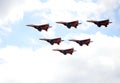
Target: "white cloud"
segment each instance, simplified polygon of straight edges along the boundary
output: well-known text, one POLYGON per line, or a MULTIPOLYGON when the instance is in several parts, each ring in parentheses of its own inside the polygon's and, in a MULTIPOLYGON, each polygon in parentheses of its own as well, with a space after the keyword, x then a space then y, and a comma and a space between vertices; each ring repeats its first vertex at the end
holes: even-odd
MULTIPOLYGON (((84 46, 82 47, 75 43, 71 42, 68 43, 64 42, 59 46, 57 45, 52 46, 50 45, 34 50, 31 49, 33 48, 21 48, 14 46, 9 46, 0 49, 0 57, 6 61, 8 63, 0 64, 0 82, 3 83, 15 82, 22 83, 28 83, 26 82, 33 83, 74 83, 72 82, 78 83, 82 82, 83 83, 89 83, 87 82, 98 83, 118 83, 120 82, 119 77, 120 73, 119 69, 120 69, 119 63, 120 63, 119 59, 120 55, 119 57, 120 52, 119 51, 120 47, 119 42, 120 42, 120 38, 118 37, 111 37, 104 35, 100 33, 96 33, 95 35, 90 36, 93 42, 88 46, 84 46), (74 47, 76 51, 72 56, 70 55, 65 56, 61 53, 52 51, 52 49, 57 48, 66 48, 69 47, 74 47)), ((82 34, 79 36, 83 37, 87 37, 87 34, 82 34)), ((74 35, 74 38, 81 38, 76 35, 74 35)))
POLYGON ((106 0, 99 0, 101 1, 98 0, 97 3, 101 4, 106 7, 104 7, 107 11, 107 9, 110 10, 111 8, 111 10, 119 6, 120 2, 119 0, 110 0, 109 2, 106 0))
POLYGON ((0 23, 0 24, 4 24, 9 22, 12 23, 16 22, 18 20, 22 19, 25 12, 28 11, 32 11, 37 10, 41 7, 41 3, 37 0, 31 1, 33 0, 21 0, 17 1, 13 0, 12 1, 6 0, 7 1, 3 0, 1 4, 5 4, 3 5, 2 6, 1 11, 3 12, 1 14, 3 15, 0 15, 0 19, 2 23, 0 23), (6 3, 7 2, 9 3, 6 3))
POLYGON ((97 7, 98 5, 94 3, 90 2, 81 2, 83 1, 78 2, 78 3, 73 0, 69 0, 63 1, 64 0, 58 1, 50 0, 50 1, 46 3, 43 5, 46 9, 50 9, 51 11, 52 12, 48 14, 50 15, 46 14, 46 18, 51 19, 53 21, 55 21, 66 20, 66 21, 79 19, 81 20, 85 20, 86 17, 90 14, 96 11, 98 7, 97 7))
POLYGON ((87 1, 81 1, 77 2, 73 0, 69 0, 63 1, 65 0, 58 1, 50 0, 42 6, 45 7, 43 8, 50 9, 51 11, 51 15, 50 17, 54 20, 56 17, 56 20, 58 20, 57 18, 60 16, 64 16, 60 19, 62 19, 66 20, 66 17, 68 21, 70 19, 74 19, 76 18, 75 17, 81 20, 86 20, 85 17, 86 17, 88 18, 90 14, 95 15, 91 17, 94 17, 101 18, 97 16, 101 16, 102 13, 107 13, 108 10, 113 10, 114 8, 115 7, 119 5, 118 2, 120 0, 116 0, 112 1, 114 0, 109 1, 109 6, 108 4, 107 6, 108 2, 107 0, 105 1, 103 0, 95 2, 87 1), (72 12, 76 13, 76 15, 71 13, 74 13, 72 12), (69 17, 68 19, 67 17, 68 15, 69 17), (74 18, 72 18, 73 16, 74 18))
MULTIPOLYGON (((22 20, 25 12, 38 10, 41 6, 41 2, 40 4, 39 0, 33 0, 35 1, 29 0, 20 0, 18 1, 14 0, 8 1, 10 0, 2 0, 0 5, 0 9, 1 13, 0 16, 0 26, 2 27, 10 25, 12 23, 14 23, 20 20, 22 20)), ((4 30, 2 31, 6 31, 6 32, 8 31, 4 30)), ((10 29, 11 31, 11 28, 10 29)))

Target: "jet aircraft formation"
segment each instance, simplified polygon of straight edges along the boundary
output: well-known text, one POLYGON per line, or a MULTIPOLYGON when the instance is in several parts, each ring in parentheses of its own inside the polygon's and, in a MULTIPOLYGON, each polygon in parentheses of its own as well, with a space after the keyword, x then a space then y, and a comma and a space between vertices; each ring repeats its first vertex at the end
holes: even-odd
MULTIPOLYGON (((49 28, 51 28, 53 27, 48 24, 37 25, 33 24, 29 24, 25 26, 27 26, 32 27, 36 29, 40 32, 43 30, 48 31, 49 28)), ((104 20, 99 20, 101 21, 92 20, 87 20, 87 22, 89 22, 93 23, 99 27, 103 26, 108 27, 109 24, 113 22, 108 21, 110 20, 108 19, 104 20)), ((77 28, 79 24, 83 24, 78 22, 80 21, 77 20, 75 21, 67 22, 59 21, 61 22, 57 22, 55 23, 61 24, 65 26, 69 29, 72 27, 77 28)), ((63 39, 59 37, 60 38, 51 38, 53 39, 47 38, 42 38, 38 40, 42 40, 45 41, 49 43, 51 44, 49 45, 53 45, 56 44, 61 45, 59 44, 65 40, 61 40, 63 39)), ((90 41, 92 40, 89 38, 87 39, 80 40, 76 39, 71 39, 67 41, 70 41, 75 42, 79 45, 81 46, 85 45, 89 46, 90 43, 94 41, 90 41)), ((64 54, 64 55, 69 54, 71 54, 72 56, 73 52, 77 51, 73 49, 75 48, 69 48, 67 49, 53 49, 53 51, 58 51, 64 54)))

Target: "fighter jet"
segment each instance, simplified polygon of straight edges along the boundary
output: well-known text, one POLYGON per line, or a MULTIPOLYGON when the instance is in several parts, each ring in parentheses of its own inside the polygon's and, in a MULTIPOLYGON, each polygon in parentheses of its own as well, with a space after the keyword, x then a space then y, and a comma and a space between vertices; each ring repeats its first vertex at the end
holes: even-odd
POLYGON ((107 24, 113 23, 108 20, 110 19, 106 19, 106 20, 97 21, 91 20, 87 20, 87 22, 91 22, 95 24, 99 27, 103 26, 102 25, 106 27, 109 25, 107 24))
POLYGON ((80 24, 82 24, 78 22, 78 20, 70 22, 61 22, 63 21, 59 22, 56 22, 56 23, 65 25, 66 27, 70 29, 72 27, 78 28, 76 27, 80 24))
POLYGON ((39 39, 42 40, 46 41, 52 45, 56 43, 57 44, 59 45, 62 41, 65 41, 60 38, 49 39, 43 38, 44 39, 39 39))
POLYGON ((90 42, 94 42, 89 39, 80 40, 70 39, 72 40, 68 40, 71 41, 78 43, 80 46, 83 46, 84 44, 88 46, 90 42))
POLYGON ((33 27, 39 31, 45 30, 45 31, 49 30, 47 29, 53 27, 48 25, 50 24, 37 25, 31 24, 25 26, 28 26, 33 27))
POLYGON ((73 49, 75 48, 70 48, 68 49, 63 49, 65 50, 61 49, 53 49, 53 51, 58 51, 64 54, 64 55, 69 54, 71 54, 72 56, 73 52, 77 51, 73 49))

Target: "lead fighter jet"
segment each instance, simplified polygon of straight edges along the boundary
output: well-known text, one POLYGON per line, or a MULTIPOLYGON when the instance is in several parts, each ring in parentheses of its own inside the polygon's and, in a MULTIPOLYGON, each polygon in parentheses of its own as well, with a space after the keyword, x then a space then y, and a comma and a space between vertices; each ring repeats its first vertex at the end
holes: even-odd
POLYGON ((103 26, 102 25, 106 27, 109 25, 107 24, 113 23, 108 20, 110 19, 106 19, 106 20, 97 21, 91 20, 87 20, 87 22, 91 22, 95 24, 99 27, 103 26))
POLYGON ((88 46, 90 42, 94 42, 89 39, 80 40, 70 39, 72 40, 68 40, 71 41, 78 43, 80 46, 83 46, 84 44, 88 46))
POLYGON ((56 43, 57 44, 59 45, 62 41, 65 41, 60 38, 49 39, 43 38, 44 39, 39 39, 42 40, 46 41, 52 45, 56 43))
POLYGON ((39 31, 45 30, 45 31, 49 30, 47 29, 53 27, 48 25, 50 24, 37 25, 31 24, 25 26, 28 26, 33 27, 39 31))
POLYGON ((70 48, 68 49, 63 49, 65 50, 61 49, 53 49, 53 51, 58 51, 64 54, 64 55, 69 54, 71 54, 72 56, 73 52, 77 51, 73 49, 75 48, 70 48))
POLYGON ((80 24, 82 24, 78 22, 78 20, 74 21, 68 22, 61 22, 63 21, 59 22, 55 22, 57 23, 65 25, 66 27, 70 29, 72 27, 78 28, 76 27, 80 24))

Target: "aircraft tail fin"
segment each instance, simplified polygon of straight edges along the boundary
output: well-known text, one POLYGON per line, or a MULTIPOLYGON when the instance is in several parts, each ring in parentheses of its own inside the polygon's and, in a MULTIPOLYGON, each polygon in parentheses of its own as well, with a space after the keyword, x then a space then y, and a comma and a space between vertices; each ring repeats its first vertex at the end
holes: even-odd
POLYGON ((92 42, 94 41, 89 41, 92 42))
POLYGON ((78 50, 73 50, 75 52, 78 50))
POLYGON ((77 24, 81 24, 83 23, 79 23, 77 24))
POLYGON ((52 26, 49 26, 49 28, 52 28, 52 26))

